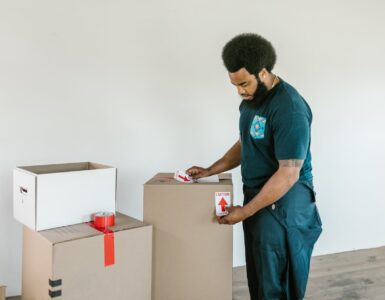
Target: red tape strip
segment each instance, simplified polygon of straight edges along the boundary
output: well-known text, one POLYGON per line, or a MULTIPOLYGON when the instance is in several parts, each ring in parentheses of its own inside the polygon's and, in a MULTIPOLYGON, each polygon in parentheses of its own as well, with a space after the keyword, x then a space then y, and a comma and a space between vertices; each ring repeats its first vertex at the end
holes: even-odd
POLYGON ((104 266, 106 267, 115 264, 115 257, 114 236, 114 232, 104 227, 115 225, 114 224, 114 219, 111 223, 111 216, 104 216, 105 220, 101 220, 102 216, 95 215, 94 217, 94 221, 88 223, 91 227, 95 229, 104 234, 104 266), (107 226, 102 226, 102 225, 106 225, 107 226))
POLYGON ((105 232, 104 235, 104 266, 109 266, 115 264, 114 237, 114 232, 110 231, 111 232, 105 232))

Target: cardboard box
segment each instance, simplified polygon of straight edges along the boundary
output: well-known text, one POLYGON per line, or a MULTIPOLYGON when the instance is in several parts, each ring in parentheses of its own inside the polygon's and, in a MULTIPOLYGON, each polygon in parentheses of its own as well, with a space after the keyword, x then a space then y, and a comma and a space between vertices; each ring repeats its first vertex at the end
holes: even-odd
POLYGON ((0 284, 0 300, 5 300, 6 294, 6 287, 0 284))
POLYGON ((114 232, 114 250, 115 264, 105 267, 104 263, 105 256, 104 241, 104 234, 98 231, 87 224, 81 224, 37 232, 23 226, 22 294, 22 300, 39 300, 55 298, 62 300, 83 300, 87 299, 100 300, 110 299, 115 300, 125 300, 129 299, 142 300, 151 300, 151 269, 152 247, 152 226, 118 213, 116 219, 116 226, 108 228, 114 232))
POLYGON ((116 182, 117 170, 115 168, 95 163, 87 162, 82 163, 76 163, 49 165, 17 167, 14 171, 14 217, 23 224, 36 231, 43 230, 90 221, 93 213, 100 211, 106 211, 115 212, 116 182))
POLYGON ((219 183, 193 183, 185 184, 172 179, 173 173, 159 173, 144 185, 144 221, 154 225, 153 272, 153 300, 195 300, 199 299, 206 300, 213 299, 232 300, 232 288, 233 230, 232 226, 218 224, 215 218, 215 192, 230 192, 233 196, 233 189, 231 174, 223 174, 219 183))

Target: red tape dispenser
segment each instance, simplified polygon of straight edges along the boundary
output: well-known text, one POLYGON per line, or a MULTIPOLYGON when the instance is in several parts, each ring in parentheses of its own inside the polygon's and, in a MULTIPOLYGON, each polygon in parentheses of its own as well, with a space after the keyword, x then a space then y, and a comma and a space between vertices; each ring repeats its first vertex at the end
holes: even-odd
POLYGON ((111 212, 98 212, 93 215, 93 221, 91 224, 92 227, 101 232, 104 233, 104 265, 107 266, 113 265, 115 262, 114 239, 114 232, 107 228, 115 225, 115 214, 111 212))

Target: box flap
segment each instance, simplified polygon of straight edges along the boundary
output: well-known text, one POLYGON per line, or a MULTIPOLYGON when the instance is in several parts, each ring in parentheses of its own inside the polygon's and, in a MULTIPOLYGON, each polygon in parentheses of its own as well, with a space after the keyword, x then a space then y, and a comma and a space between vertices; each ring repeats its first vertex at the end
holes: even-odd
POLYGON ((178 181, 173 178, 174 174, 175 173, 159 173, 155 175, 155 176, 145 183, 145 185, 186 185, 184 186, 191 185, 195 186, 200 185, 231 185, 232 183, 232 174, 230 173, 223 173, 219 174, 219 179, 220 179, 219 183, 183 183, 178 181))
MULTIPOLYGON (((61 227, 47 230, 39 231, 39 233, 51 243, 54 244, 79 239, 95 236, 103 234, 103 233, 95 229, 88 223, 82 223, 80 224, 76 224, 74 225, 61 227)), ((126 230, 141 227, 149 225, 145 223, 121 213, 117 212, 115 219, 115 226, 107 228, 110 230, 117 232, 122 230, 126 230)))

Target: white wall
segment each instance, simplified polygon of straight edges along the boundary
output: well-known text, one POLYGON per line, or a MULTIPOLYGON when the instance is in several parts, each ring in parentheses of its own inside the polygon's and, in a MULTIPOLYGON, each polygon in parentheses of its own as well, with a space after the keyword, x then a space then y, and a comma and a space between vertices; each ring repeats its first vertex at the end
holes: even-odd
MULTIPOLYGON (((275 72, 300 90, 312 107, 314 114, 313 139, 314 172, 320 210, 324 224, 324 232, 315 250, 315 255, 385 245, 385 204, 383 192, 385 140, 384 129, 385 74, 384 1, 315 1, 297 0, 289 1, 188 1, 174 0, 158 1, 34 0, 0 1, 0 282, 8 285, 8 296, 20 293, 21 243, 21 225, 12 219, 11 171, 17 165, 91 160, 111 164, 119 168, 118 191, 118 209, 137 218, 142 218, 142 184, 156 172, 183 169, 195 164, 206 166, 221 156, 237 139, 239 99, 230 84, 220 58, 221 48, 232 37, 241 32, 258 32, 272 41, 279 55, 275 72)), ((241 226, 235 227, 234 265, 244 265, 241 226)), ((237 202, 242 202, 239 170, 235 170, 235 192, 237 202)))

